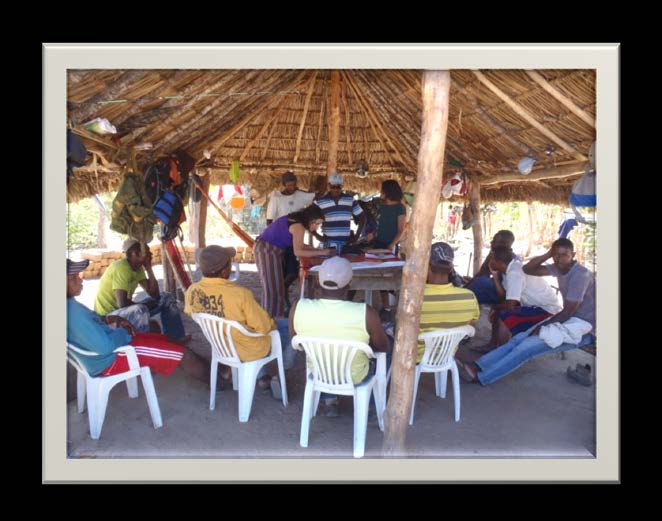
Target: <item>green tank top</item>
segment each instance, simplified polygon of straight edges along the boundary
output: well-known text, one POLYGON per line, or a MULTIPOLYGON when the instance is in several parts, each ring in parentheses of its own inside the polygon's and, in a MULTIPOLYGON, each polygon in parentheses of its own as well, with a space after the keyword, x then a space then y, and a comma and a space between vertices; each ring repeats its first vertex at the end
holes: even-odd
MULTIPOLYGON (((343 340, 354 340, 369 344, 369 334, 366 328, 366 304, 339 300, 319 299, 314 300, 308 299, 300 299, 297 304, 293 322, 295 331, 301 335, 343 340)), ((353 384, 358 384, 365 378, 369 369, 369 359, 365 353, 359 351, 353 359, 351 370, 353 384)), ((308 367, 312 368, 310 362, 308 367)))

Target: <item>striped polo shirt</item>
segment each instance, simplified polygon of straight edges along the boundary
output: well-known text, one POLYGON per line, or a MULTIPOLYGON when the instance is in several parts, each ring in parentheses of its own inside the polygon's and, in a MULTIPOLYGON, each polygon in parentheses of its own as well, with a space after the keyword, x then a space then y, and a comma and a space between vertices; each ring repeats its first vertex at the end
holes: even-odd
MULTIPOLYGON (((438 329, 451 328, 466 325, 479 318, 480 312, 477 300, 473 292, 467 289, 456 287, 450 284, 426 284, 425 287, 420 319, 420 333, 438 329)), ((419 342, 417 350, 417 362, 421 361, 425 349, 424 342, 419 342)))
POLYGON ((327 194, 314 202, 323 210, 325 218, 323 229, 324 234, 331 240, 335 240, 347 241, 351 230, 350 225, 353 216, 357 217, 361 215, 363 211, 357 201, 349 194, 342 193, 337 203, 327 194))

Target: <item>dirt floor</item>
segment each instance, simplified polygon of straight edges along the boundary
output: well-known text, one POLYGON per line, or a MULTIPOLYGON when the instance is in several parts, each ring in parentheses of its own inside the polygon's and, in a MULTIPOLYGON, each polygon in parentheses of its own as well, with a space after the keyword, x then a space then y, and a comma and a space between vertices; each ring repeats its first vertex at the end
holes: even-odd
MULTIPOLYGON (((353 406, 350 398, 342 398, 339 417, 330 419, 320 414, 312 420, 308 449, 298 446, 304 383, 304 360, 301 354, 294 369, 287 374, 289 406, 285 407, 269 395, 256 392, 249 422, 239 423, 237 415, 237 393, 230 390, 217 392, 216 410, 209 411, 209 387, 178 370, 170 376, 155 375, 154 379, 164 424, 161 429, 153 429, 142 389, 138 399, 129 399, 124 384, 112 390, 100 440, 90 440, 86 413, 77 414, 75 399, 68 402, 68 455, 72 458, 140 458, 307 457, 352 458, 353 406)), ((566 368, 580 362, 594 365, 595 358, 579 349, 536 359, 489 387, 461 382, 461 421, 453 421, 453 398, 451 382, 445 399, 435 397, 433 375, 423 375, 417 399, 415 422, 407 434, 408 457, 595 457, 595 385, 584 387, 570 381, 565 374, 566 368)), ((365 457, 379 457, 383 439, 376 418, 368 423, 365 457)), ((194 335, 189 347, 210 359, 210 348, 197 325, 183 314, 187 333, 194 335)), ((239 283, 251 289, 259 302, 261 290, 254 264, 242 264, 239 283)), ((484 307, 475 338, 462 351, 485 342, 489 334, 486 316, 488 308, 484 307)), ((80 301, 91 307, 99 279, 85 280, 80 301)), ((71 398, 75 398, 75 376, 70 367, 70 376, 71 398)), ((155 271, 160 278, 162 267, 156 266, 155 271)))

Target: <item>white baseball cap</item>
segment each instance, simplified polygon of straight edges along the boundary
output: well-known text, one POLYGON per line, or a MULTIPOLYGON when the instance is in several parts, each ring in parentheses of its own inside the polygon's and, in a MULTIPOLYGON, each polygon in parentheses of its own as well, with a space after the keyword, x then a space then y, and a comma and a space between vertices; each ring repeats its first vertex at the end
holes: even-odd
POLYGON ((330 175, 328 179, 328 183, 331 185, 342 185, 343 183, 343 177, 340 173, 335 172, 330 175))
POLYGON ((321 264, 319 272, 319 283, 323 288, 332 290, 344 288, 346 286, 352 281, 352 270, 351 263, 343 257, 336 256, 326 260, 321 264))

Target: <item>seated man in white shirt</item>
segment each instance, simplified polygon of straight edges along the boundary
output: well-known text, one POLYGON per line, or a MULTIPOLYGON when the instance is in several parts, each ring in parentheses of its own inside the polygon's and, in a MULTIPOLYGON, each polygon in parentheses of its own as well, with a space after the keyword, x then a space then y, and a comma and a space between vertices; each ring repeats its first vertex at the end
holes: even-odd
POLYGON ((488 352, 498 346, 506 343, 513 335, 527 330, 532 326, 560 312, 562 308, 555 291, 543 278, 525 274, 520 260, 514 258, 512 250, 506 246, 499 246, 492 249, 491 258, 488 264, 498 297, 503 301, 495 305, 490 315, 492 326, 492 335, 490 341, 487 345, 472 349, 481 352, 488 352), (498 276, 503 273, 503 277, 498 276))

